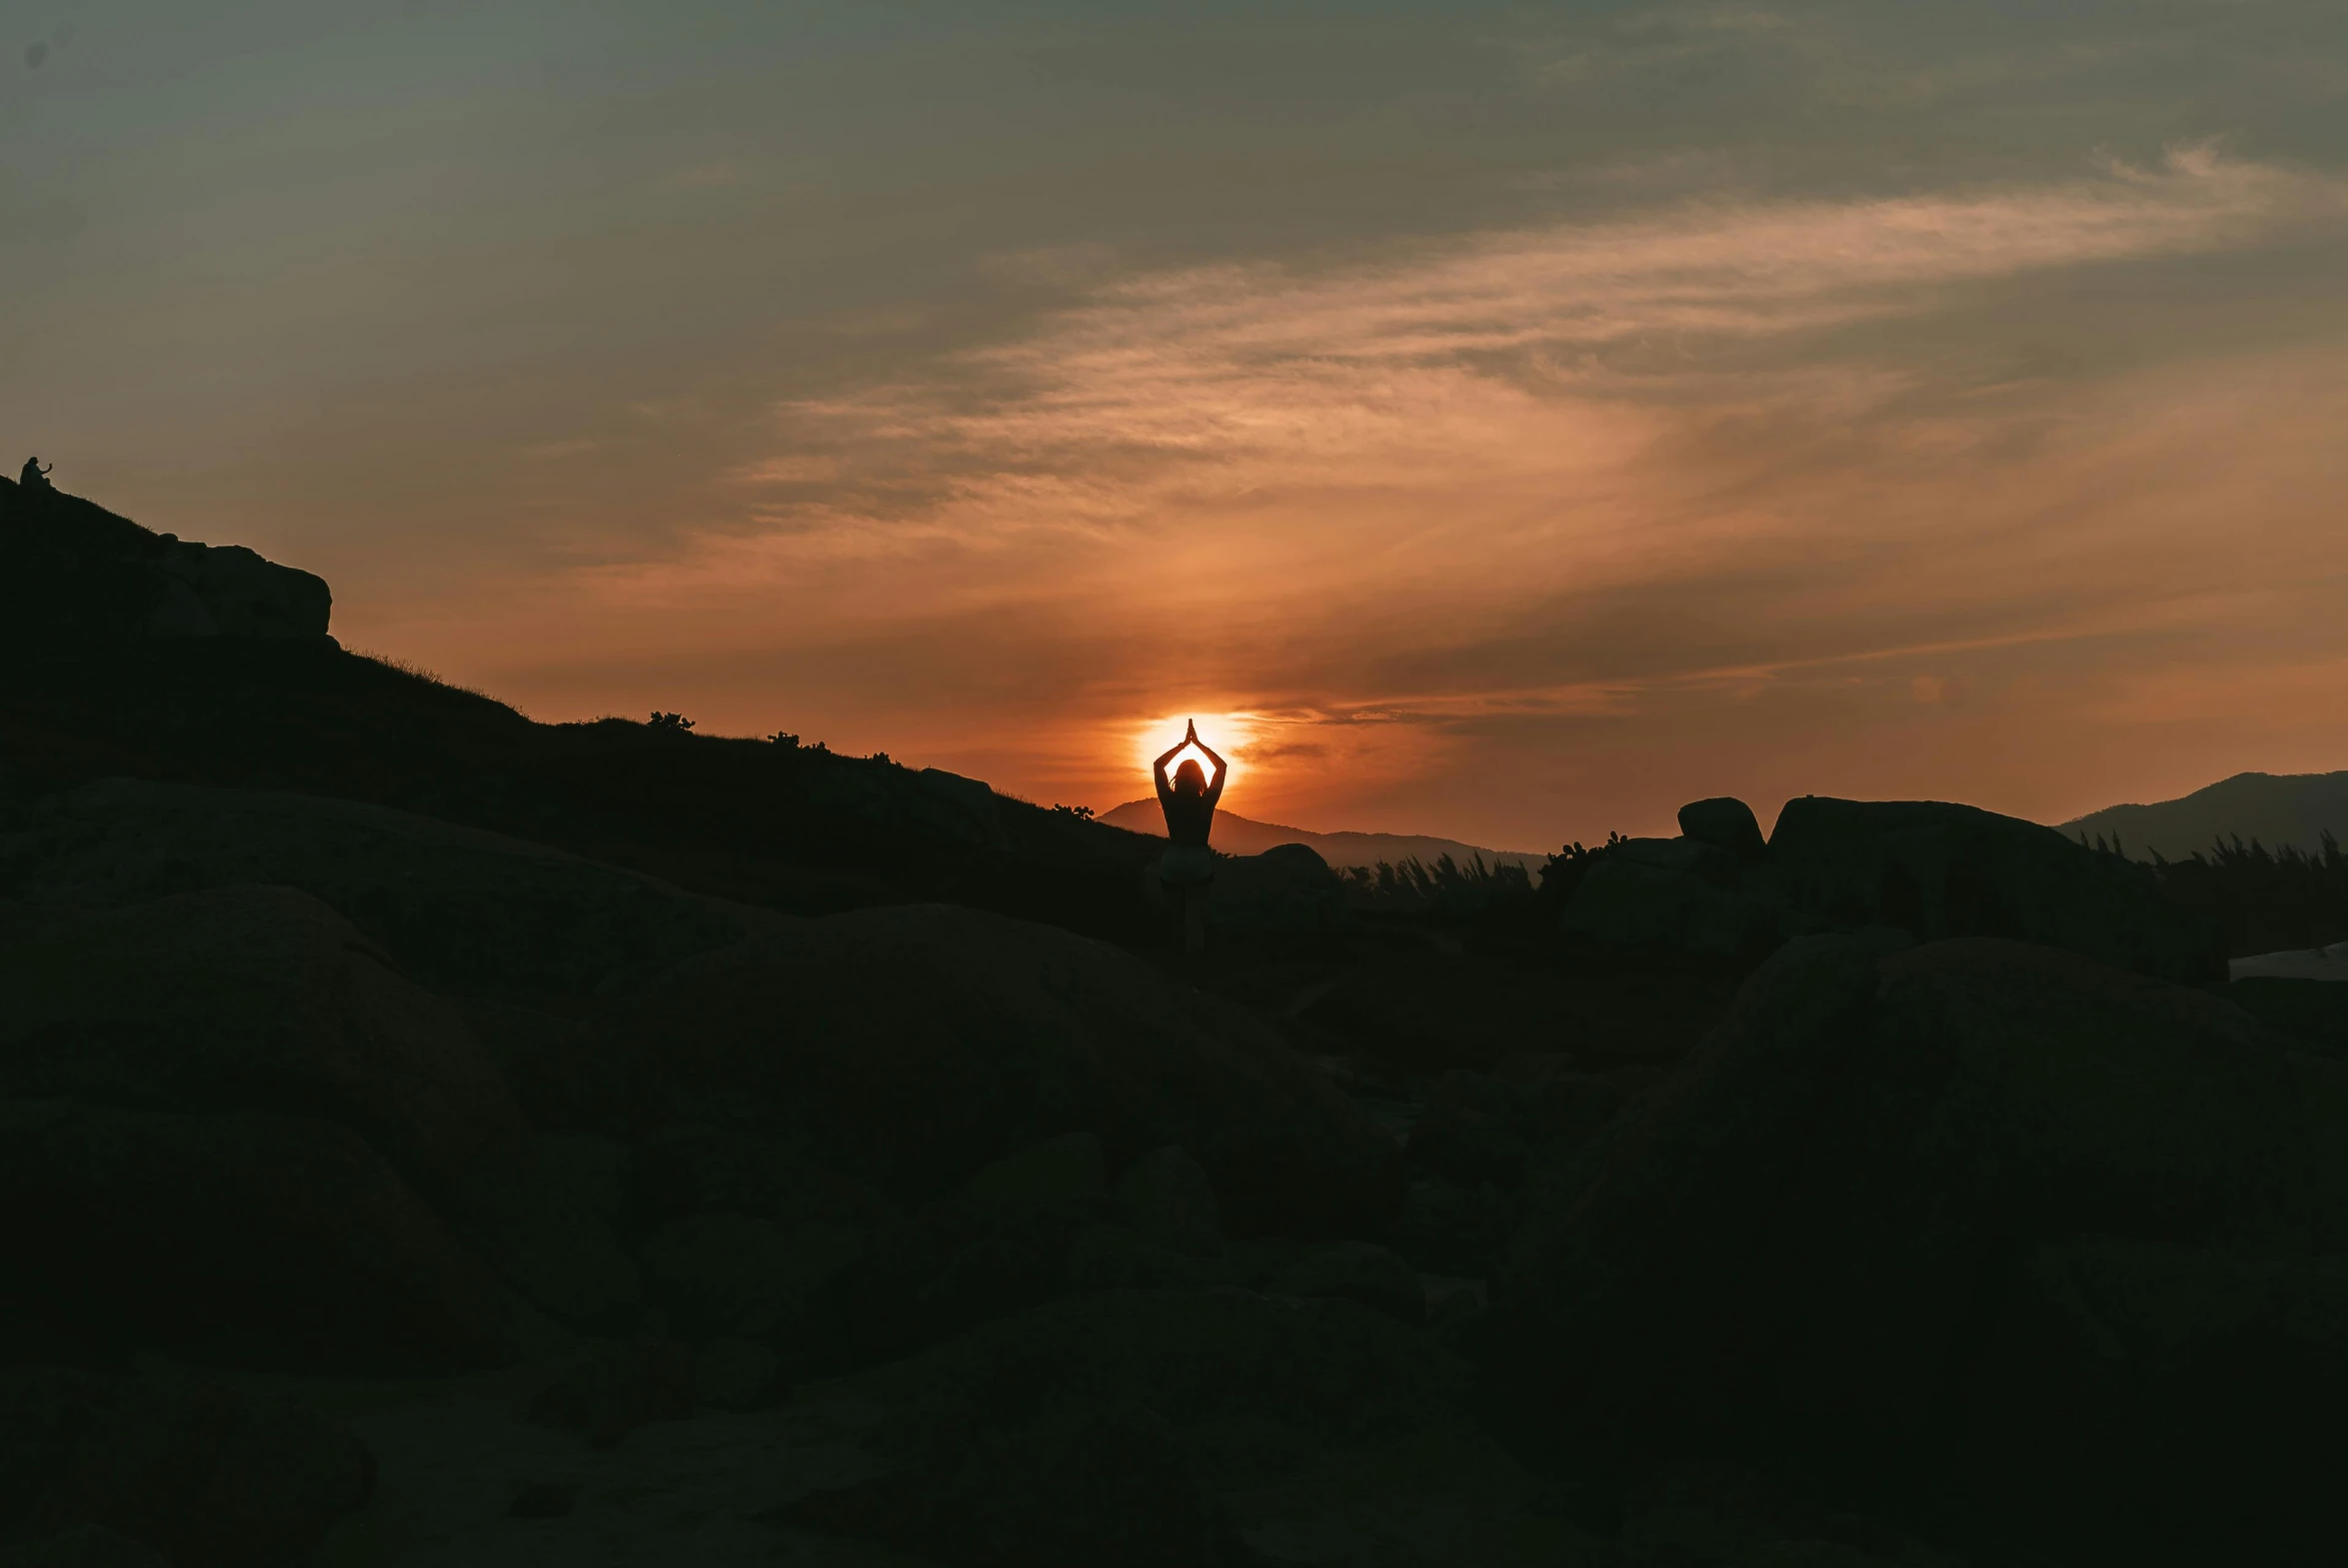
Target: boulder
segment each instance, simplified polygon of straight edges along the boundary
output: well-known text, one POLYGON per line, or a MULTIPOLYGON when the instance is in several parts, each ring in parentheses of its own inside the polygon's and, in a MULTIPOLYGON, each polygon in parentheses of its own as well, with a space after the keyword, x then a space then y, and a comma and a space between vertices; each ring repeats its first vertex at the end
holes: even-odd
POLYGON ((62 911, 0 948, 0 1095, 28 1098, 66 1095, 183 1109, 237 1109, 322 1118, 354 1129, 430 1193, 447 1194, 484 1150, 525 1137, 527 1129, 502 1080, 482 1058, 459 1014, 403 976, 384 953, 324 903, 291 887, 224 887, 100 911, 62 911))
POLYGON ((1232 1288, 1188 1290, 1113 1290, 1066 1297, 984 1325, 918 1354, 853 1378, 844 1385, 889 1411, 880 1442, 894 1453, 916 1452, 988 1428, 1015 1427, 1055 1407, 1083 1401, 1153 1410, 1178 1429, 1264 1415, 1321 1442, 1348 1443, 1421 1429, 1452 1417, 1474 1388, 1466 1365, 1384 1314, 1343 1299, 1279 1299, 1232 1288))
POLYGON ((1726 1453, 1825 1487, 1930 1496, 1959 1516, 1998 1498, 1980 1522, 2150 1561, 2237 1553, 2278 1562, 2348 1526, 2332 1488, 2304 1487, 2306 1440, 2348 1397, 2348 1319, 2329 1309, 2348 1247, 2348 1069, 2288 1050, 2249 1016, 2219 1000, 2043 947, 1993 940, 1939 941, 1887 956, 1848 937, 1792 942, 1751 977, 1732 1015, 1669 1079, 1599 1135, 1580 1176, 1512 1241, 1486 1354, 1495 1389, 1538 1430, 1609 1465, 1726 1453), (2076 1288, 2057 1288, 2050 1254, 2067 1268, 2076 1288))
POLYGON ((1489 1272, 1491 1259, 1507 1241, 1517 1218, 1517 1205, 1508 1192, 1489 1182, 1471 1185, 1434 1176, 1410 1182, 1388 1240, 1413 1268, 1428 1273, 1480 1279, 1489 1272))
POLYGON ((189 637, 317 641, 327 637, 332 601, 328 584, 313 574, 278 565, 241 546, 211 547, 156 534, 76 496, 0 480, 0 621, 9 637, 72 641, 189 637))
POLYGON ((699 1366, 689 1346, 677 1340, 654 1336, 592 1346, 581 1353, 529 1401, 529 1414, 538 1421, 577 1430, 597 1447, 610 1447, 637 1428, 654 1422, 684 1419, 692 1414, 701 1399, 702 1385, 699 1366))
POLYGON ((1846 928, 1874 924, 1902 927, 1925 941, 1957 936, 2003 936, 2059 947, 2120 967, 2190 985, 2227 978, 2221 943, 2214 922, 2164 902, 2150 868, 2089 850, 2052 828, 1964 805, 1929 801, 1858 801, 1806 795, 1786 802, 1778 818, 1765 861, 1766 880, 1815 921, 1846 928))
POLYGON ((584 1140, 533 1140, 495 1150, 472 1163, 452 1204, 471 1236, 505 1279, 535 1307, 573 1329, 609 1333, 634 1328, 641 1316, 647 1294, 641 1272, 614 1229, 619 1214, 610 1189, 609 1169, 580 1161, 584 1140))
POLYGON ((618 1148, 618 1156, 629 1163, 621 1201, 645 1207, 654 1219, 674 1218, 706 1210, 726 1210, 761 1215, 791 1226, 826 1223, 869 1232, 905 1224, 905 1212, 863 1184, 814 1164, 757 1129, 675 1119, 648 1129, 634 1149, 618 1148))
POLYGON ((1295 843, 1278 845, 1253 855, 1219 855, 1207 909, 1209 930, 1236 937, 1277 933, 1315 933, 1342 928, 1349 923, 1350 913, 1342 880, 1311 846, 1295 843))
POLYGON ((1179 1143, 1208 1171, 1226 1222, 1238 1229, 1323 1234, 1375 1223, 1396 1196, 1394 1145, 1304 1057, 1241 1009, 1169 982, 1134 956, 1064 931, 961 907, 880 907, 806 921, 682 963, 611 1005, 601 1023, 706 1122, 781 1140, 801 1156, 911 1204, 944 1197, 988 1162, 1060 1134, 1092 1132, 1115 1168, 1167 1143, 1179 1143))
POLYGON ((348 1433, 297 1407, 188 1378, 114 1375, 42 1366, 0 1367, 0 1561, 121 1568, 147 1561, 168 1561, 184 1568, 232 1568, 301 1562, 329 1523, 368 1500, 374 1471, 368 1454, 348 1433))
POLYGON ((1180 1147, 1168 1144, 1143 1155, 1119 1178, 1115 1194, 1115 1215, 1121 1225, 1173 1251, 1198 1257, 1220 1258, 1225 1248, 1212 1182, 1202 1167, 1180 1147))
POLYGON ((53 1312, 135 1338, 242 1361, 368 1368, 477 1366, 500 1358, 508 1333, 505 1300, 489 1270, 357 1132, 316 1118, 252 1111, 177 1114, 49 1100, 0 1101, 0 1292, 42 1302, 53 1312))
POLYGON ((811 1404, 837 1398, 879 1412, 870 1445, 888 1466, 881 1475, 810 1496, 796 1508, 797 1521, 935 1552, 945 1561, 983 1563, 1237 1563, 1214 1491, 1256 1484, 1297 1469, 1319 1449, 1423 1432, 1456 1419, 1473 1382, 1465 1366, 1423 1336, 1348 1300, 1278 1300, 1235 1289, 1102 1291, 1041 1305, 809 1396, 811 1404))
POLYGON ((750 1411, 771 1402, 782 1386, 783 1366, 779 1357, 765 1345, 749 1339, 720 1338, 703 1345, 695 1359, 696 1394, 701 1404, 735 1412, 750 1411))
POLYGON ((1415 1271, 1399 1256, 1385 1247, 1353 1240, 1311 1250, 1279 1274, 1267 1287, 1271 1294, 1304 1298, 1339 1298, 1355 1301, 1412 1326, 1423 1324, 1426 1314, 1425 1290, 1415 1271))
POLYGON ((1696 876, 1715 887, 1734 888, 1742 871, 1742 861, 1734 851, 1695 836, 1625 838, 1606 845, 1601 852, 1606 859, 1696 876))
POLYGON ((2219 991, 2225 998, 2292 1040, 2300 1049, 2348 1061, 2348 986, 2311 978, 2255 975, 2236 978, 2219 991))
POLYGON ((690 1215, 665 1225, 645 1246, 644 1263, 653 1289, 676 1330, 693 1338, 738 1337, 762 1339, 802 1330, 817 1293, 865 1254, 869 1240, 863 1231, 821 1220, 792 1225, 756 1215, 718 1211, 690 1215))
POLYGON ((2227 967, 2229 976, 2237 982, 2260 978, 2336 983, 2348 981, 2348 941, 2340 941, 2318 948, 2278 951, 2229 959, 2227 967))
POLYGON ((1102 1223, 1084 1227, 1071 1240, 1063 1267, 1066 1288, 1082 1291, 1129 1288, 1161 1289, 1239 1284, 1237 1271, 1228 1258, 1177 1249, 1120 1224, 1102 1223))
POLYGON ((1766 843, 1751 807, 1741 800, 1731 797, 1712 797, 1684 804, 1677 812, 1677 822, 1684 837, 1728 850, 1741 861, 1758 860, 1765 851, 1766 843))
POLYGON ((16 897, 47 903, 122 904, 195 889, 259 882, 298 887, 336 909, 409 970, 439 986, 569 997, 737 940, 773 916, 681 890, 654 878, 523 841, 379 805, 283 791, 216 788, 116 779, 88 784, 45 801, 3 871, 16 897))
POLYGON ((982 1232, 1045 1230, 1062 1233, 1100 1216, 1109 1201, 1105 1158, 1100 1136, 1088 1130, 1051 1137, 982 1167, 963 1182, 948 1203, 954 1220, 982 1232))
POLYGON ((171 1568, 168 1562, 145 1543, 101 1526, 72 1526, 12 1545, 0 1545, 0 1568, 171 1568))
POLYGON ((1141 1568, 1206 1568, 1223 1560, 1224 1519, 1189 1450, 1164 1417, 1139 1405, 1077 1402, 1055 1406, 1012 1426, 984 1430, 971 1441, 937 1448, 894 1470, 843 1488, 816 1492, 793 1509, 794 1520, 832 1531, 878 1538, 976 1568, 1090 1568, 1109 1563, 1141 1568))
POLYGON ((1560 919, 1560 928, 1618 946, 1654 948, 1725 958, 1781 939, 1789 923, 1785 911, 1771 901, 1728 888, 1737 870, 1733 855, 1717 846, 1686 839, 1631 839, 1601 850, 1579 881, 1560 919))

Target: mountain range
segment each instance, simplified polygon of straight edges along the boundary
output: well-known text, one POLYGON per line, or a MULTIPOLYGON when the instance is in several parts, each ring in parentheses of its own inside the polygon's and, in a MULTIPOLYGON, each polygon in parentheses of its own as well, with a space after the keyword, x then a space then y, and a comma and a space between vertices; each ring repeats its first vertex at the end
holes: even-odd
POLYGON ((2116 833, 2130 854, 2140 857, 2154 851, 2174 860, 2208 849, 2219 836, 2256 839, 2271 849, 2287 844, 2308 851, 2319 851, 2325 833, 2348 838, 2348 771, 2288 776, 2244 772, 2175 799, 2151 803, 2113 805, 2060 825, 2065 834, 2109 837, 2116 833))
MULTIPOLYGON (((2066 836, 2117 837, 2131 854, 2183 858, 2208 849, 2219 837, 2254 839, 2271 848, 2289 845, 2311 852, 2319 851, 2326 833, 2348 839, 2348 770, 2323 774, 2285 775, 2245 772, 2172 800, 2112 805, 2059 824, 2066 836)), ((1462 865, 1478 855, 1488 864, 1517 863, 1536 873, 1546 856, 1536 852, 1499 850, 1436 836, 1354 831, 1320 832, 1254 820, 1225 809, 1215 813, 1212 846, 1228 854, 1252 854, 1282 843, 1306 843, 1333 866, 1366 865, 1415 858, 1430 864, 1446 853, 1462 865)), ((1162 837, 1164 820, 1154 799, 1125 802, 1098 818, 1111 825, 1162 837)))

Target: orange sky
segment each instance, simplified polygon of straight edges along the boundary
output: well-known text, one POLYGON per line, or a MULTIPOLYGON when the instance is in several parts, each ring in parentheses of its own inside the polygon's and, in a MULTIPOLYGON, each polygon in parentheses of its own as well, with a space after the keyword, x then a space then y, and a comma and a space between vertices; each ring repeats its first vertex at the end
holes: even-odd
POLYGON ((1107 23, 1082 35, 1044 16, 926 52, 920 30, 801 36, 742 7, 687 8, 696 21, 657 46, 617 28, 534 35, 522 7, 428 76, 438 15, 286 41, 278 119, 240 107, 278 79, 245 59, 145 85, 206 131, 143 164, 96 129, 131 66, 76 91, 58 73, 105 60, 89 28, 0 111, 78 214, 1 324, 0 410, 61 476, 154 527, 246 543, 323 573, 345 643, 414 659, 550 720, 660 709, 695 716, 705 733, 788 730, 1104 808, 1146 793, 1151 738, 1192 714, 1235 765, 1226 802, 1254 816, 1319 827, 1441 832, 1509 849, 1667 827, 1673 806, 1700 794, 1951 796, 2044 819, 2180 792, 2240 770, 2348 769, 2348 159, 2318 111, 2348 83, 2338 18, 2321 8, 2177 18, 2169 34, 1983 7, 1904 38, 1832 7, 1596 11, 1583 35, 1484 33, 1397 11, 1337 57, 1230 12, 1231 36, 1258 53, 1136 53, 1107 23), (189 189, 187 216, 161 226, 138 202, 189 189), (266 138, 308 125, 341 161, 266 138), (250 220, 233 236, 212 216, 224 202, 250 220))

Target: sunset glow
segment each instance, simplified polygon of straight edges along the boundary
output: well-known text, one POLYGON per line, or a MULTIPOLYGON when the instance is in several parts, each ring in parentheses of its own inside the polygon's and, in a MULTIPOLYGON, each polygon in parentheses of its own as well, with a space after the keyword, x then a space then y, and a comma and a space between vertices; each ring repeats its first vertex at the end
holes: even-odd
POLYGON ((13 88, 12 212, 0 413, 70 481, 160 529, 242 542, 330 577, 344 641, 398 652, 551 720, 681 710, 712 734, 792 733, 1096 808, 1139 797, 1194 697, 1243 811, 1300 826, 1440 832, 1513 849, 1665 827, 1679 798, 1945 794, 2044 820, 2237 773, 2348 768, 2348 131, 2335 111, 2348 34, 2339 7, 2212 8, 2168 18, 2160 60, 2210 62, 2184 93, 2124 15, 2096 9, 1726 7, 1398 13, 1327 56, 1251 8, 1186 9, 1181 28, 1118 9, 1077 33, 1027 13, 977 22, 802 37, 784 12, 689 0, 672 28, 521 3, 493 22, 427 7, 397 25, 287 35, 280 78, 204 69, 211 34, 158 7, 145 31, 91 32, 13 88), (253 163, 254 138, 298 111, 313 133, 253 163), (170 94, 169 135, 108 118, 170 94), (420 92, 448 112, 414 123, 380 107, 420 92), (121 149, 172 146, 168 180, 121 149), (323 109, 306 80, 354 83, 323 109))
MULTIPOLYGON (((1251 715, 1222 713, 1189 715, 1152 720, 1137 731, 1134 758, 1139 777, 1147 784, 1157 757, 1183 741, 1187 725, 1195 721, 1199 738, 1225 760, 1225 798, 1240 799, 1239 783, 1246 770, 1245 755, 1258 722, 1251 715)), ((1196 760, 1211 779, 1212 763, 1191 746, 1167 765, 1170 779, 1185 760, 1196 760)))

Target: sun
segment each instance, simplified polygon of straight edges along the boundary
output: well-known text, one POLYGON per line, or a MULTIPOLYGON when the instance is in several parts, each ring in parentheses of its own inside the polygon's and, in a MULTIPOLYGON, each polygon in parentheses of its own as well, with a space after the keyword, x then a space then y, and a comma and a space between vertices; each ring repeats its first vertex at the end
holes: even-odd
MULTIPOLYGON (((1199 739, 1219 753, 1227 764, 1226 790, 1245 773, 1245 755, 1258 724, 1255 716, 1241 713, 1201 713, 1153 718, 1139 725, 1134 732, 1133 759, 1145 778, 1158 757, 1183 740, 1186 725, 1194 721, 1199 739)), ((1169 762, 1169 777, 1186 757, 1194 757, 1211 772, 1211 764, 1193 748, 1169 762)))

